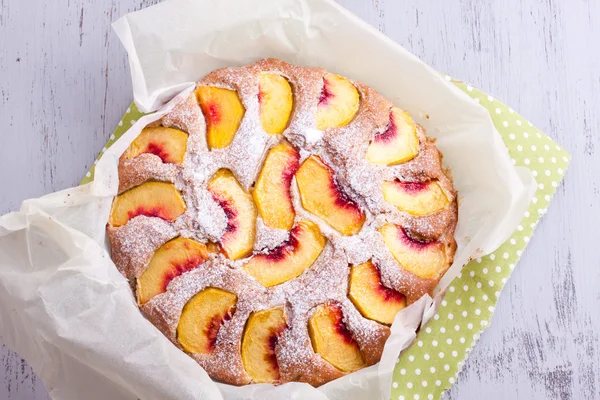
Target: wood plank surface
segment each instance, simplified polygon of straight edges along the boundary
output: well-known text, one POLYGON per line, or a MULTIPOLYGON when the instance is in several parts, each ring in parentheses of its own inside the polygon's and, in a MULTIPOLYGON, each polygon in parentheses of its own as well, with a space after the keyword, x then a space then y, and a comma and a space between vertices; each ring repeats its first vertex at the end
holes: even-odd
MULTIPOLYGON (((486 91, 514 108, 570 151, 574 159, 563 183, 499 301, 492 325, 481 337, 447 399, 600 399, 600 258, 594 254, 600 223, 600 102, 600 2, 596 0, 339 0, 339 2, 437 69, 486 91)), ((67 0, 43 2, 0 0, 0 209, 0 215, 18 208, 22 200, 73 186, 84 176, 132 98, 126 55, 109 24, 127 12, 154 4, 156 0, 122 0, 100 1, 67 0)), ((0 348, 0 400, 49 399, 42 382, 19 356, 4 346, 0 348)))

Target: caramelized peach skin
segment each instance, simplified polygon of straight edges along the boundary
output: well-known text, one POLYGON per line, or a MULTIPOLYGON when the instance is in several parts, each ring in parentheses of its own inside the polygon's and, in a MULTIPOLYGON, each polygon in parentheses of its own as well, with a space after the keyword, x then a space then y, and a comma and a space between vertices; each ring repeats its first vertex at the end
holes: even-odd
POLYGON ((359 232, 365 222, 365 216, 356 203, 352 202, 336 183, 333 171, 317 156, 311 156, 303 162, 296 174, 296 179, 302 204, 304 208, 322 219, 343 235, 353 235, 359 232))
POLYGON ((287 320, 283 308, 273 308, 252 313, 247 322, 243 336, 241 354, 245 369, 252 379, 253 383, 270 383, 277 382, 280 378, 279 367, 276 355, 276 349, 280 335, 284 331, 287 326, 287 320))
POLYGON ((161 293, 165 292, 168 285, 174 278, 199 266, 207 260, 208 254, 206 246, 189 238, 179 237, 169 241, 156 250, 147 268, 137 280, 137 295, 139 304, 143 305, 153 297, 161 293))
POLYGON ((132 219, 139 215, 143 215, 151 217, 157 217, 169 221, 173 221, 185 211, 186 207, 183 199, 172 183, 148 181, 117 196, 113 202, 109 224, 115 227, 122 226, 132 219))
POLYGON ((417 134, 416 125, 408 113, 395 107, 393 107, 390 113, 390 120, 385 131, 380 134, 375 135, 367 150, 366 159, 370 164, 389 165, 393 165, 409 161, 417 155, 419 150, 419 142, 417 134))
POLYGON ((156 155, 165 163, 181 164, 183 160, 186 151, 188 135, 186 133, 176 129, 161 127, 148 127, 143 129, 136 139, 131 144, 125 153, 126 159, 133 159, 141 154, 148 153, 156 155))
POLYGON ((209 148, 214 149, 224 148, 230 145, 234 138, 238 130, 245 113, 245 109, 238 95, 235 91, 227 89, 209 86, 202 86, 197 89, 196 94, 206 121, 207 127, 207 141, 209 148))
POLYGON ((286 230, 290 230, 294 224, 295 212, 292 201, 290 189, 292 179, 299 167, 299 153, 292 145, 287 142, 282 142, 271 149, 268 153, 253 192, 253 197, 256 203, 259 213, 265 224, 270 227, 286 230))
POLYGON ((394 290, 383 285, 378 268, 370 261, 353 267, 352 267, 350 276, 349 293, 349 298, 364 317, 384 324, 391 325, 398 311, 406 307, 406 299, 404 295, 394 290))
POLYGON ((224 322, 230 319, 235 311, 235 306, 237 302, 237 295, 221 289, 215 288, 206 288, 198 293, 187 302, 183 309, 177 329, 177 337, 180 344, 188 353, 209 354, 213 352, 215 347, 218 333, 224 322))
POLYGON ((229 170, 221 169, 213 177, 208 185, 208 190, 212 193, 214 199, 223 209, 227 218, 227 225, 226 230, 220 241, 220 246, 222 251, 229 259, 236 260, 245 257, 251 253, 253 247, 255 235, 257 212, 251 196, 243 189, 235 177, 229 170))
POLYGON ((443 209, 451 202, 438 182, 434 180, 425 182, 401 182, 397 180, 392 182, 383 182, 382 189, 384 199, 395 206, 400 210, 418 216, 422 216, 434 213, 443 209))
POLYGON ((317 129, 322 130, 338 127, 346 125, 353 119, 359 108, 359 93, 355 86, 347 79, 338 75, 327 73, 324 78, 322 90, 317 107, 316 122, 317 129))
POLYGON ((309 319, 308 325, 309 329, 309 333, 314 351, 336 368, 344 372, 351 372, 366 366, 359 347, 343 320, 343 314, 340 306, 337 304, 333 304, 320 305, 309 319))
POLYGON ((293 99, 291 86, 285 78, 279 75, 271 73, 261 73, 259 76, 259 93, 258 97, 260 109, 260 118, 262 126, 266 133, 271 134, 281 134, 287 126, 293 106, 293 99))
POLYGON ((322 235, 317 225, 309 221, 301 221, 297 225, 291 232, 288 240, 267 254, 258 254, 253 256, 243 268, 260 283, 266 287, 270 287, 283 283, 300 275, 315 262, 322 251, 326 243, 326 239, 322 235))
POLYGON ((392 224, 385 224, 379 231, 383 238, 385 245, 402 268, 422 278, 429 279, 434 279, 448 267, 448 261, 444 244, 438 241, 425 242, 416 240, 408 236, 402 227, 392 224))

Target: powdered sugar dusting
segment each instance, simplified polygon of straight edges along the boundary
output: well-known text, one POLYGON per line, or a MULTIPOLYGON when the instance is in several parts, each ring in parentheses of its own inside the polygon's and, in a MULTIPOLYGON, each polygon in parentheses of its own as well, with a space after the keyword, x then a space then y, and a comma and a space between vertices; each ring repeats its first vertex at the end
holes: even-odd
MULTIPOLYGON (((318 225, 327 242, 317 260, 297 278, 269 288, 263 287, 242 269, 249 258, 233 261, 212 252, 208 261, 172 280, 164 293, 156 296, 140 309, 178 348, 177 328, 184 305, 198 292, 211 286, 237 294, 237 304, 231 319, 223 322, 217 334, 215 350, 211 353, 190 355, 216 380, 237 385, 251 383, 241 358, 241 344, 246 322, 252 312, 277 307, 284 307, 288 327, 282 332, 275 349, 281 382, 302 381, 318 386, 344 374, 314 352, 308 331, 308 320, 320 304, 338 304, 342 310, 344 323, 358 344, 367 366, 378 362, 390 332, 388 327, 363 317, 347 297, 350 267, 371 260, 379 267, 383 284, 406 295, 409 304, 432 290, 439 279, 423 279, 403 269, 388 250, 378 230, 386 223, 400 224, 410 235, 420 240, 438 240, 447 245, 453 255, 453 236, 457 213, 456 196, 452 183, 442 169, 441 155, 421 127, 417 127, 419 153, 413 160, 394 166, 371 165, 364 158, 373 135, 383 132, 389 123, 392 104, 373 90, 358 82, 353 82, 361 96, 359 111, 351 122, 343 127, 321 130, 316 129, 316 114, 326 71, 319 68, 303 68, 272 59, 241 68, 227 68, 215 71, 198 82, 198 86, 206 85, 226 88, 237 92, 246 111, 232 143, 224 149, 208 149, 206 137, 206 122, 194 93, 155 124, 176 128, 188 133, 187 149, 182 165, 164 164, 156 155, 144 154, 132 160, 121 159, 119 167, 120 193, 150 179, 173 182, 185 200, 186 210, 173 224, 154 217, 138 216, 120 228, 108 227, 114 262, 133 285, 158 247, 178 235, 194 238, 203 243, 219 241, 227 229, 227 216, 206 187, 211 178, 221 168, 230 169, 245 190, 251 191, 268 150, 282 140, 287 140, 299 150, 301 162, 312 155, 318 155, 334 172, 336 182, 365 215, 365 222, 360 232, 352 236, 343 236, 324 221, 303 209, 295 178, 290 189, 297 222, 308 219, 318 225), (437 213, 419 217, 402 212, 384 200, 381 190, 382 182, 396 180, 411 182, 422 182, 436 178, 452 204, 437 213), (282 135, 269 135, 263 129, 259 119, 258 78, 261 72, 278 73, 288 80, 294 92, 294 107, 289 123, 282 135)), ((267 252, 287 240, 290 232, 267 227, 259 216, 256 225, 254 253, 267 252)))
POLYGON ((192 183, 186 188, 191 189, 187 198, 191 200, 189 210, 181 220, 185 221, 185 225, 180 228, 186 229, 194 233, 198 240, 205 242, 218 242, 225 232, 227 225, 227 218, 224 211, 214 199, 212 195, 207 189, 205 185, 199 187, 198 183, 192 183))
POLYGON ((263 222, 262 218, 258 217, 256 225, 256 236, 254 246, 254 252, 265 252, 276 247, 286 240, 289 236, 289 232, 281 229, 273 228, 268 226, 263 222))
POLYGON ((177 235, 177 233, 173 223, 154 217, 148 217, 140 215, 132 219, 125 225, 118 227, 108 227, 108 236, 110 240, 113 260, 122 273, 130 280, 139 277, 146 267, 155 251, 163 244, 177 235))
POLYGON ((304 137, 305 143, 303 147, 310 149, 314 148, 316 144, 317 144, 322 140, 323 136, 323 131, 319 130, 315 128, 308 127, 303 130, 300 134, 304 137))
POLYGON ((158 156, 148 153, 144 153, 133 159, 129 160, 121 160, 119 167, 119 194, 141 184, 147 180, 154 180, 170 182, 175 182, 178 171, 176 166, 172 164, 164 164, 158 156))

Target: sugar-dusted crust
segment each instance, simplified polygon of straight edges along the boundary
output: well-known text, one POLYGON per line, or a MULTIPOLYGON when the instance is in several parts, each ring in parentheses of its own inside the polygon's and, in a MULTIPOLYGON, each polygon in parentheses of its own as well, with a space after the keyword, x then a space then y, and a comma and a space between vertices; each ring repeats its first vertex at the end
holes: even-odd
MULTIPOLYGON (((215 350, 210 354, 190 354, 215 380, 238 385, 252 383, 244 368, 240 354, 242 334, 249 315, 255 311, 284 306, 289 327, 281 334, 276 349, 281 378, 279 382, 300 381, 318 386, 344 374, 314 352, 308 333, 308 320, 318 305, 334 301, 341 305, 347 327, 358 344, 368 365, 378 363, 390 328, 363 317, 347 297, 350 266, 372 259, 379 267, 383 284, 405 294, 409 303, 432 291, 452 261, 456 247, 453 236, 457 220, 457 197, 450 178, 442 166, 441 153, 418 125, 419 154, 409 162, 391 167, 371 165, 364 158, 370 140, 387 127, 392 104, 372 89, 358 82, 353 82, 360 94, 360 107, 353 120, 345 126, 315 133, 315 116, 326 70, 318 68, 304 68, 273 59, 266 59, 245 67, 219 69, 202 78, 197 84, 223 87, 238 91, 246 112, 234 140, 227 148, 209 151, 206 140, 206 123, 194 93, 155 124, 179 129, 189 134, 185 157, 182 165, 164 164, 156 155, 144 154, 130 160, 122 157, 119 164, 119 194, 148 180, 172 181, 185 199, 187 209, 175 222, 168 222, 155 217, 137 216, 121 227, 107 226, 114 262, 135 290, 136 281, 144 271, 157 248, 176 236, 190 237, 205 243, 218 241, 226 228, 226 217, 206 188, 208 180, 220 168, 229 168, 246 190, 251 190, 268 150, 283 139, 287 140, 299 149, 302 161, 312 154, 318 154, 335 172, 338 183, 366 215, 366 223, 357 235, 344 237, 313 215, 302 209, 296 185, 292 181, 292 197, 298 220, 307 219, 317 223, 329 241, 317 261, 299 277, 270 288, 263 287, 241 268, 248 260, 230 261, 220 254, 213 254, 201 267, 180 276, 170 282, 165 293, 156 296, 141 307, 143 314, 178 347, 177 326, 184 306, 191 297, 206 287, 220 288, 238 294, 235 314, 219 329, 215 350), (424 240, 437 240, 444 244, 448 257, 446 268, 433 279, 421 278, 402 268, 391 255, 377 229, 388 221, 400 225, 412 236, 424 240), (451 202, 446 208, 431 215, 416 217, 400 211, 383 199, 381 188, 383 181, 396 180, 415 182, 437 179, 451 202), (294 108, 287 128, 282 135, 267 135, 259 121, 258 78, 260 72, 272 72, 285 76, 293 88, 294 108)), ((258 217, 255 251, 268 250, 287 238, 286 232, 266 227, 258 217)))

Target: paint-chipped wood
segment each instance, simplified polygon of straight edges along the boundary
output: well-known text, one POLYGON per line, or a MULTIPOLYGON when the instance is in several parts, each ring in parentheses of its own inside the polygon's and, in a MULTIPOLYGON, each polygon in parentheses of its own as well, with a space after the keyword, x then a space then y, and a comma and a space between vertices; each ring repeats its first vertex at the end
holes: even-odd
MULTIPOLYGON (((346 7, 438 69, 481 88, 516 109, 571 152, 574 160, 558 193, 500 299, 491 327, 483 334, 447 399, 598 399, 600 391, 600 261, 594 254, 600 223, 600 58, 597 42, 600 37, 600 2, 592 0, 457 0, 435 1, 411 0, 339 0, 346 7)), ((20 201, 77 184, 104 145, 131 98, 127 59, 109 24, 121 14, 159 2, 134 0, 89 1, 78 0, 32 3, 19 0, 0 0, 0 173, 0 214, 19 208, 20 201)), ((48 399, 42 383, 22 359, 3 346, 0 350, 0 400, 48 399)))

